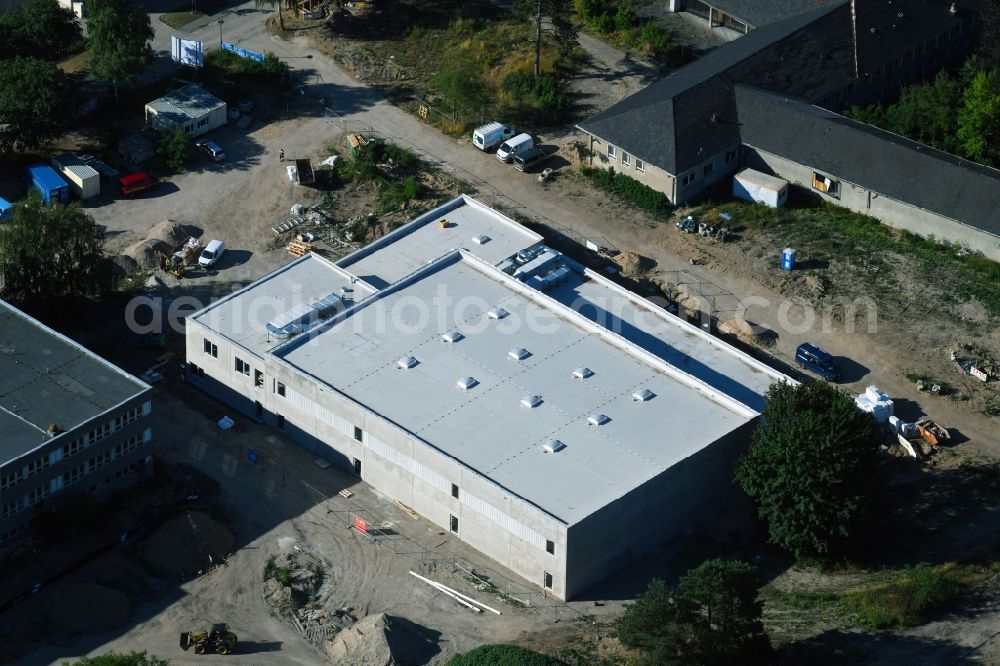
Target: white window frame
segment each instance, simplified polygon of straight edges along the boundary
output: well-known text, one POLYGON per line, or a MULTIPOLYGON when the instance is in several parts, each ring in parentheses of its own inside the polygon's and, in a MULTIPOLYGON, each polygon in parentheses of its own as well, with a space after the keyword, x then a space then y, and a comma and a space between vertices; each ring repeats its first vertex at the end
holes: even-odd
POLYGON ((631 161, 631 157, 629 153, 623 150, 621 158, 621 164, 624 166, 629 166, 631 161))
POLYGON ((234 355, 234 369, 237 373, 250 378, 251 369, 250 364, 239 357, 234 355))
POLYGON ((205 354, 210 356, 214 358, 218 358, 218 348, 216 344, 211 341, 207 338, 203 338, 203 350, 205 354))
POLYGON ((697 171, 691 171, 683 176, 681 180, 681 187, 686 187, 694 183, 697 178, 697 171))
POLYGON ((644 168, 644 161, 640 159, 636 158, 635 161, 635 167, 636 171, 643 173, 644 173, 645 169, 644 168))
POLYGON ((610 160, 617 160, 617 148, 613 145, 609 144, 607 148, 607 155, 610 160))

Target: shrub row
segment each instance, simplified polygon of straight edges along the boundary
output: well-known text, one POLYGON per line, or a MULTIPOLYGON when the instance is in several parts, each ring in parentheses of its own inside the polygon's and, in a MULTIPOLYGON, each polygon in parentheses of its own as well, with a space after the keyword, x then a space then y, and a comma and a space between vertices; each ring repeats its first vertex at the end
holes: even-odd
POLYGON ((654 215, 663 216, 670 213, 673 208, 669 200, 665 194, 645 185, 630 177, 620 173, 616 173, 613 168, 608 170, 596 168, 584 167, 580 170, 595 186, 615 194, 631 204, 654 215))

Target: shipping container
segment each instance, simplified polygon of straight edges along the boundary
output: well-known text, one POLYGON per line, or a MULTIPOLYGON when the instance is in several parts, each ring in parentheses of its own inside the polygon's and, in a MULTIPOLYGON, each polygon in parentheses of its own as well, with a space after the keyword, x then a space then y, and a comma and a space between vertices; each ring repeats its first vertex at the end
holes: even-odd
POLYGON ((80 158, 70 153, 64 153, 50 159, 53 165, 59 172, 61 176, 68 182, 73 193, 79 198, 85 200, 100 195, 100 175, 97 170, 87 164, 80 158))
POLYGON ((43 164, 38 164, 28 167, 28 176, 32 186, 40 192, 43 202, 47 204, 55 203, 68 203, 70 195, 70 187, 59 175, 54 169, 43 164))
POLYGON ((0 196, 0 220, 8 220, 13 218, 13 211, 14 213, 13 204, 4 199, 0 196))
POLYGON ((780 178, 747 168, 734 176, 732 191, 734 197, 758 203, 774 208, 782 207, 787 200, 788 190, 788 182, 780 178))

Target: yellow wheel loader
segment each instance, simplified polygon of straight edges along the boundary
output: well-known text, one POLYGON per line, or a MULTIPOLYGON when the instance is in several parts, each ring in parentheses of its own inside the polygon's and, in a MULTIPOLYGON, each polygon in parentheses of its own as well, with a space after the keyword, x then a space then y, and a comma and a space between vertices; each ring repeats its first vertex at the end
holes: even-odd
POLYGON ((235 633, 231 632, 225 623, 213 624, 209 630, 180 633, 180 647, 186 651, 193 647, 196 654, 203 654, 212 652, 222 655, 231 653, 237 647, 237 637, 235 633))

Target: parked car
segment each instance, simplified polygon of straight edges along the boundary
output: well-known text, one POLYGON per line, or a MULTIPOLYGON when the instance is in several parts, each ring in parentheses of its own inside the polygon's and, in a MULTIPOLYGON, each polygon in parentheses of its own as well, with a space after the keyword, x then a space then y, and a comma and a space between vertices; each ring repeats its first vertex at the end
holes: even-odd
POLYGON ((493 122, 476 128, 473 133, 473 145, 481 150, 486 151, 510 138, 514 135, 514 130, 509 126, 497 122, 493 122))
POLYGON ((198 262, 201 267, 206 268, 210 267, 217 263, 224 253, 226 248, 223 242, 219 240, 211 240, 208 244, 199 257, 198 262))
POLYGON ((497 151, 497 157, 501 162, 509 163, 517 155, 527 151, 534 147, 534 141, 530 134, 522 133, 503 143, 497 151))
POLYGON ((514 166, 517 170, 528 173, 538 166, 542 164, 552 157, 553 151, 546 151, 539 147, 534 147, 530 149, 514 156, 513 161, 514 166))
POLYGON ((809 370, 829 381, 840 381, 841 374, 831 355, 818 347, 807 342, 802 344, 797 348, 795 356, 796 363, 801 367, 809 370))
POLYGON ((223 149, 218 144, 211 140, 200 140, 195 143, 196 149, 203 153, 215 162, 223 161, 226 157, 223 149))

